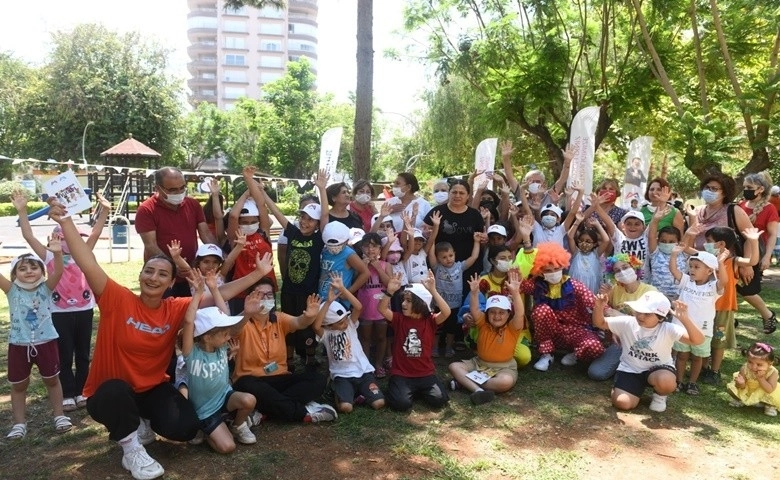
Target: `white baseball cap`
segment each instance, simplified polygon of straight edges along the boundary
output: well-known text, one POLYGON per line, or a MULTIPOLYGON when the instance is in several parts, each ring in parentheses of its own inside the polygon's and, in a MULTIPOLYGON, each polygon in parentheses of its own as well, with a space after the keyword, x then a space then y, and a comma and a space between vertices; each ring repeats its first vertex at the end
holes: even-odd
POLYGON ((245 201, 239 216, 242 217, 246 217, 259 216, 259 210, 254 200, 250 198, 245 201))
POLYGON ((350 237, 348 241, 348 245, 352 246, 361 241, 365 235, 365 230, 358 228, 349 228, 350 237))
POLYGON ((624 214, 620 221, 624 223, 627 219, 631 218, 635 218, 640 220, 643 224, 645 223, 645 219, 643 214, 642 213, 637 211, 631 210, 624 214))
POLYGON ((221 248, 214 244, 203 244, 197 249, 195 257, 204 257, 210 255, 218 256, 222 259, 224 258, 224 254, 221 248))
POLYGON ((487 235, 493 234, 497 234, 506 237, 507 233, 505 227, 501 225, 495 224, 489 227, 487 231, 487 235))
POLYGON ((21 261, 30 259, 39 262, 43 267, 44 263, 43 260, 38 256, 34 253, 26 253, 18 256, 14 258, 11 262, 11 272, 13 272, 17 264, 21 261))
POLYGON ((410 292, 419 298, 430 308, 432 299, 433 299, 432 294, 420 283, 414 283, 407 286, 405 290, 410 292))
POLYGON ((414 236, 415 240, 416 238, 425 239, 425 237, 420 229, 415 228, 414 231, 414 236))
POLYGON ((709 269, 717 270, 719 265, 718 260, 716 256, 708 252, 704 251, 700 251, 695 254, 689 257, 689 261, 694 260, 698 260, 705 264, 709 269))
POLYGON ((770 192, 771 195, 776 195, 780 194, 780 186, 779 186, 776 185, 771 187, 770 192))
POLYGON ((550 211, 554 213, 560 218, 563 212, 562 211, 557 205, 550 203, 541 208, 540 211, 542 214, 546 211, 550 211))
POLYGON ((323 230, 322 234, 323 240, 326 244, 337 245, 347 242, 350 237, 350 232, 348 227, 340 222, 337 221, 333 222, 329 222, 323 230))
POLYGON ((488 298, 486 302, 485 309, 486 311, 491 308, 497 308, 509 311, 511 310, 511 303, 507 297, 503 295, 493 295, 488 298))
POLYGON ((323 320, 322 325, 325 326, 335 324, 349 314, 349 311, 342 304, 337 301, 334 301, 329 305, 328 310, 323 320))
POLYGON ((242 320, 243 316, 230 316, 225 314, 217 307, 205 307, 207 308, 198 309, 195 316, 194 328, 195 326, 194 335, 196 337, 206 333, 214 328, 231 326, 236 324, 242 320))
POLYGON ((651 313, 665 317, 669 312, 671 308, 671 304, 667 297, 663 293, 656 291, 649 291, 636 300, 625 302, 634 312, 641 313, 651 313))
POLYGON ((310 217, 315 220, 321 220, 321 206, 315 203, 311 203, 298 210, 299 213, 306 213, 310 217))

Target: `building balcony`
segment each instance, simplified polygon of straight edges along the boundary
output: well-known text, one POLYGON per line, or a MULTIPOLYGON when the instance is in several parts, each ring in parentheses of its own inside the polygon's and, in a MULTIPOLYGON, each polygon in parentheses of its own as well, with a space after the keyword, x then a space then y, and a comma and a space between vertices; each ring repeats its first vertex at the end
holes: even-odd
MULTIPOLYGON (((199 7, 208 3, 204 0, 188 0, 187 3, 189 9, 191 10, 201 8, 199 7)), ((211 3, 214 9, 218 8, 217 7, 217 1, 215 0, 211 2, 211 3)))
POLYGON ((200 36, 206 34, 210 34, 217 35, 217 27, 206 27, 200 26, 196 27, 188 28, 187 32, 189 40, 196 40, 200 36))
POLYGON ((190 58, 197 58, 201 54, 206 53, 210 53, 215 54, 217 51, 217 46, 216 42, 199 42, 197 43, 192 43, 187 49, 188 54, 190 58))
POLYGON ((186 18, 201 17, 217 17, 218 13, 216 8, 212 9, 199 8, 191 10, 188 14, 186 18))
POLYGON ((310 12, 318 12, 318 6, 316 0, 288 0, 288 9, 291 11, 297 9, 304 10, 310 12))
POLYGON ((312 59, 318 59, 317 53, 307 50, 301 50, 293 48, 288 48, 288 54, 292 56, 305 56, 312 59))
POLYGON ((310 35, 306 34, 292 33, 293 32, 289 33, 288 34, 288 39, 291 40, 301 40, 310 41, 314 43, 318 43, 318 38, 315 36, 310 35))
POLYGON ((216 77, 212 78, 207 78, 193 77, 188 80, 188 85, 194 92, 195 88, 193 87, 212 87, 216 88, 218 83, 216 77))

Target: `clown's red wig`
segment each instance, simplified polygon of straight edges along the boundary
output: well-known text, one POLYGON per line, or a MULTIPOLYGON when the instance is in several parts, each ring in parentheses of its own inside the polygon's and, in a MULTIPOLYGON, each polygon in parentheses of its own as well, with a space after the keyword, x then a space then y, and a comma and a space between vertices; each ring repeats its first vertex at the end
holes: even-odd
POLYGON ((545 242, 537 245, 537 252, 534 261, 533 267, 530 273, 534 276, 541 276, 543 268, 551 266, 557 268, 566 268, 570 265, 571 254, 563 248, 560 244, 553 242, 545 242))

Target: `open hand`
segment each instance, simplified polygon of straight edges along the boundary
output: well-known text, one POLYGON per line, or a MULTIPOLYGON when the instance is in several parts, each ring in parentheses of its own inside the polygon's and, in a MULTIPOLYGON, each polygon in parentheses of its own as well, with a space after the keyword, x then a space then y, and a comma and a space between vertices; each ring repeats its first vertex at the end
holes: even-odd
POLYGON ((180 241, 175 239, 173 239, 168 245, 168 249, 170 254, 172 258, 175 258, 180 256, 182 251, 180 241))

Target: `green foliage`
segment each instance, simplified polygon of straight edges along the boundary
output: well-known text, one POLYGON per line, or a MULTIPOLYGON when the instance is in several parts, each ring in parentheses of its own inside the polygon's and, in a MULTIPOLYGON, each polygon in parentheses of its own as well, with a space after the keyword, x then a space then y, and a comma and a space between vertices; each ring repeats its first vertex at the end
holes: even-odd
POLYGON ((220 110, 213 104, 206 102, 201 102, 194 111, 190 112, 184 117, 181 141, 185 153, 186 163, 186 168, 197 171, 204 162, 221 154, 227 141, 228 125, 226 113, 220 110))
POLYGON ((11 202, 11 194, 16 191, 23 192, 29 201, 38 199, 38 196, 25 188, 20 182, 14 181, 0 181, 0 202, 11 202))
MULTIPOLYGON (((0 199, 0 217, 7 216, 15 216, 19 214, 11 202, 5 203, 0 199)), ((36 201, 32 201, 27 203, 27 210, 28 216, 35 212, 48 206, 48 204, 44 202, 36 201)))

